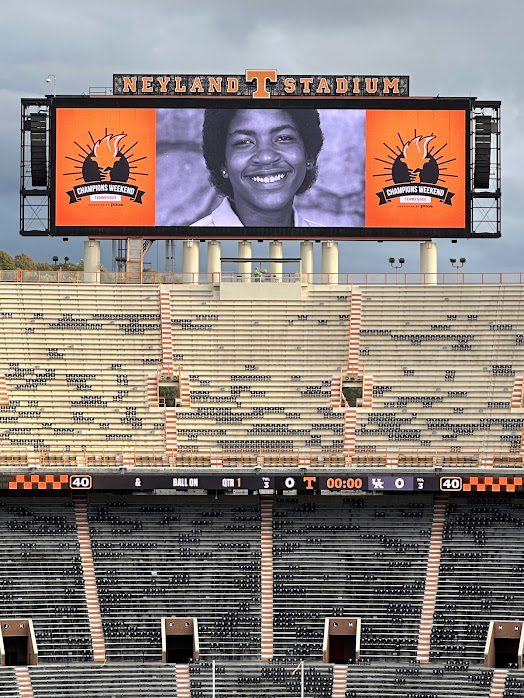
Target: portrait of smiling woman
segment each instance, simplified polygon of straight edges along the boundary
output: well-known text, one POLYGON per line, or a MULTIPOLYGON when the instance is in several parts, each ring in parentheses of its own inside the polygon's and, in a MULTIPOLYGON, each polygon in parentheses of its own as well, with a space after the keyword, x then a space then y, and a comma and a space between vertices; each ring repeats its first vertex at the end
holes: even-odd
POLYGON ((295 196, 308 190, 317 178, 317 159, 323 143, 323 137, 317 110, 250 109, 228 110, 209 109, 205 111, 203 126, 203 154, 213 187, 225 198, 216 209, 192 225, 197 226, 304 227, 319 225, 302 217, 294 208, 295 196))
POLYGON ((326 109, 300 108, 276 109, 272 108, 223 108, 217 109, 169 108, 156 110, 156 148, 155 209, 157 226, 218 226, 224 231, 238 227, 283 228, 364 226, 365 135, 366 113, 360 109, 326 109))

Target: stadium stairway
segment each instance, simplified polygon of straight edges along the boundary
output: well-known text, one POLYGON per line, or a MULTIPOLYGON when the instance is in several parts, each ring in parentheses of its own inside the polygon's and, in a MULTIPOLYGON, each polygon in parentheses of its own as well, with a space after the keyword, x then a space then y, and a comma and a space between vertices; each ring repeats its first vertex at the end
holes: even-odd
POLYGON ((244 661, 260 658, 260 562, 261 554, 260 507, 257 498, 244 499, 243 506, 232 506, 227 500, 202 497, 176 498, 148 497, 115 499, 98 494, 90 496, 88 511, 93 554, 108 662, 160 662, 162 655, 160 618, 165 617, 198 618, 200 654, 207 658, 242 657, 244 661))
POLYGON ((356 376, 359 372, 360 350, 360 334, 361 320, 362 298, 361 292, 357 290, 353 290, 351 294, 349 333, 348 362, 348 376, 356 376))
POLYGON ((31 680, 27 666, 18 666, 15 670, 19 689, 21 698, 34 698, 31 680))
POLYGON ((84 581, 88 615, 93 647, 93 658, 95 662, 105 662, 105 643, 95 574, 87 513, 87 501, 85 495, 76 495, 75 500, 75 511, 84 581))
POLYGON ((498 669, 494 671, 492 682, 491 690, 489 698, 502 698, 505 694, 505 689, 506 679, 508 675, 508 670, 502 669, 498 669))
POLYGON ((333 683, 332 698, 345 698, 346 694, 347 677, 348 667, 345 665, 335 665, 333 671, 333 683))
POLYGON ((417 659, 421 662, 425 663, 429 662, 430 645, 434 611, 437 593, 442 544, 442 536, 445 520, 447 500, 447 496, 443 495, 435 497, 428 561, 425 584, 425 588, 417 652, 417 659))
POLYGON ((177 664, 175 668, 176 672, 177 694, 177 698, 191 698, 191 692, 190 681, 189 668, 187 664, 177 664))
POLYGON ((173 375, 173 346, 172 331, 170 313, 170 296, 169 291, 165 291, 161 288, 159 292, 160 306, 161 335, 162 343, 162 360, 163 372, 167 375, 173 375))
POLYGON ((369 286, 362 289, 362 313, 359 355, 367 373, 374 376, 373 408, 358 410, 357 448, 375 451, 397 448, 408 450, 418 447, 438 449, 442 453, 457 454, 502 452, 518 456, 521 452, 520 438, 522 430, 522 345, 524 338, 523 292, 521 287, 469 287, 453 288, 437 286, 423 288, 369 286))
POLYGON ((261 659, 266 660, 273 656, 273 501, 272 497, 263 497, 261 500, 261 659))
POLYGON ((9 399, 5 377, 4 375, 0 375, 0 405, 5 406, 9 405, 9 399))
POLYGON ((326 617, 358 617, 362 618, 361 657, 373 660, 388 658, 396 662, 416 658, 433 512, 433 497, 421 496, 409 501, 391 498, 386 501, 372 498, 329 498, 275 497, 273 513, 274 625, 274 658, 284 658, 321 660, 326 617))

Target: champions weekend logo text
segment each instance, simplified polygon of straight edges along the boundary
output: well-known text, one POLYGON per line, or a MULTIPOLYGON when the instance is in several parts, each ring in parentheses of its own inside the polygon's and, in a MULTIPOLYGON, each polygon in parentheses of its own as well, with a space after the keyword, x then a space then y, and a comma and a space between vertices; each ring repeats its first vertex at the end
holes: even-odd
POLYGON ((446 159, 444 153, 447 143, 437 148, 437 136, 433 134, 426 136, 419 135, 415 133, 414 137, 405 142, 398 133, 400 144, 389 145, 384 142, 387 152, 383 158, 374 158, 379 162, 383 163, 385 172, 373 175, 377 177, 384 177, 389 184, 376 193, 379 199, 379 206, 389 203, 392 199, 399 198, 401 203, 412 204, 430 203, 433 198, 446 205, 452 205, 452 199, 456 193, 450 191, 444 184, 448 177, 458 177, 447 170, 446 164, 453 162, 456 158, 446 159))
POLYGON ((76 203, 88 195, 92 201, 107 202, 117 202, 124 196, 141 205, 145 192, 131 182, 144 173, 137 172, 137 159, 132 159, 132 151, 137 142, 126 148, 124 141, 128 134, 123 133, 115 135, 107 133, 107 128, 105 135, 96 141, 89 131, 90 143, 84 146, 74 141, 79 150, 76 158, 66 158, 76 163, 74 167, 75 171, 64 173, 70 176, 76 176, 78 181, 84 182, 75 186, 67 192, 70 204, 76 203))

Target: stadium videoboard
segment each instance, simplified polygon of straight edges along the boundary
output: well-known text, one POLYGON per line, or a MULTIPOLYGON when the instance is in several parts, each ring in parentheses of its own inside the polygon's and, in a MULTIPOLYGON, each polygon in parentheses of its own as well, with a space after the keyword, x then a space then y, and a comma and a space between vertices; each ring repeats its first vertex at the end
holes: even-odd
POLYGON ((252 95, 157 94, 124 94, 108 97, 53 97, 51 113, 52 154, 51 233, 114 238, 119 237, 225 239, 426 239, 440 237, 463 237, 471 235, 469 157, 471 99, 409 98, 396 95, 339 97, 323 93, 279 95, 257 100, 252 95))

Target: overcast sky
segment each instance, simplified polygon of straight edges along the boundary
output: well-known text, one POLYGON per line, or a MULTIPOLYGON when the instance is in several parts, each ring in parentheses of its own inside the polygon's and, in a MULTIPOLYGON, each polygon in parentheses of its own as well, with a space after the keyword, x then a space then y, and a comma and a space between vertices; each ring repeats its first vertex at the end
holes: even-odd
MULTIPOLYGON (((263 0, 194 0, 188 3, 177 0, 113 0, 109 2, 73 3, 60 0, 10 2, 2 10, 0 139, 2 156, 0 171, 0 247, 14 254, 25 251, 36 259, 50 261, 54 254, 77 261, 84 255, 81 239, 22 238, 19 233, 19 138, 21 97, 41 97, 51 88, 44 80, 49 73, 55 74, 57 94, 81 94, 96 86, 111 86, 113 73, 166 73, 243 74, 246 68, 276 68, 280 74, 409 74, 411 95, 469 96, 502 101, 502 239, 481 241, 439 241, 439 272, 450 269, 449 256, 467 258, 465 271, 518 271, 522 269, 524 218, 523 172, 524 154, 524 90, 522 80, 524 57, 524 0, 440 0, 428 3, 417 0, 263 0)), ((405 257, 407 271, 418 271, 418 243, 379 243, 345 242, 340 244, 341 271, 387 271, 389 256, 405 257)), ((163 243, 155 243, 148 257, 154 267, 163 266, 163 243)), ((110 243, 103 243, 103 263, 110 266, 110 243)), ((293 254, 299 250, 291 244, 286 252, 293 254)), ((255 248, 265 255, 268 245, 255 248)))

